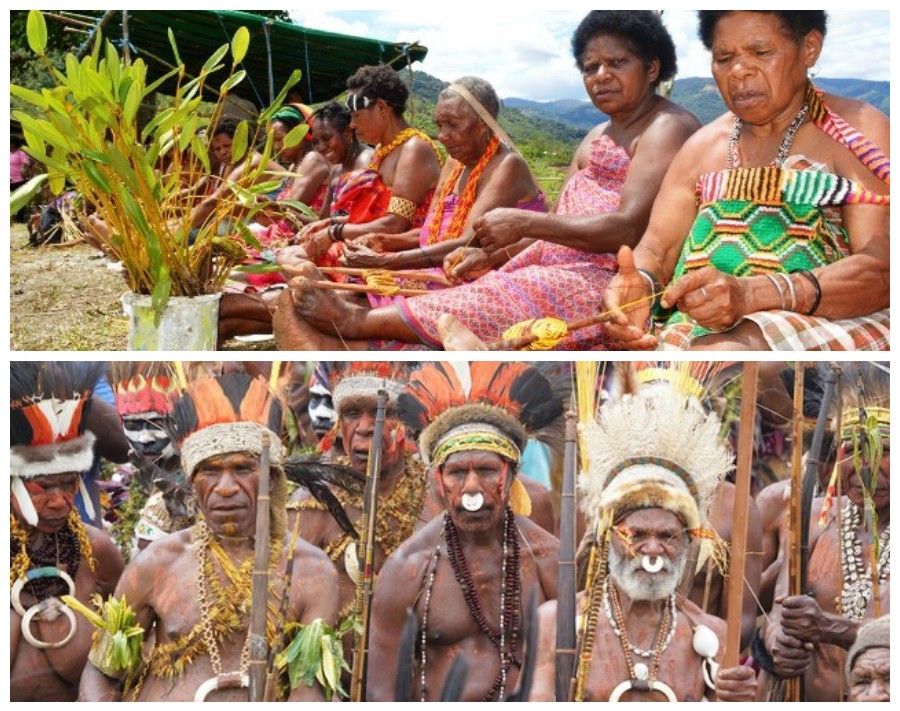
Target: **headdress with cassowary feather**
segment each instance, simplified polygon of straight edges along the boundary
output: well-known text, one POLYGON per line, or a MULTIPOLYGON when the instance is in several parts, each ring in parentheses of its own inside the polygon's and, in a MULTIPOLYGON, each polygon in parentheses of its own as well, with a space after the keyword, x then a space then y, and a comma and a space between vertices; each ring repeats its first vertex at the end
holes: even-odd
POLYGON ((642 387, 604 405, 598 418, 581 423, 582 446, 587 455, 587 466, 579 480, 581 507, 600 539, 625 515, 639 509, 662 508, 679 516, 693 535, 701 540, 708 553, 713 553, 718 562, 722 562, 722 541, 708 526, 707 510, 716 488, 733 466, 733 456, 720 434, 720 418, 703 408, 699 397, 703 380, 691 376, 688 363, 674 363, 664 367, 673 374, 665 377, 653 376, 653 388, 642 387))
MULTIPOLYGON (((11 449, 10 462, 11 490, 27 523, 37 525, 38 517, 22 479, 59 474, 84 472, 92 466, 94 434, 85 429, 94 386, 102 376, 104 363, 99 362, 10 362, 11 431, 10 441, 11 449)), ((93 516, 91 501, 82 483, 81 488, 84 504, 89 516, 93 516)))
POLYGON ((282 469, 283 451, 280 435, 282 424, 282 405, 263 378, 254 378, 242 371, 213 377, 202 377, 190 384, 173 408, 171 424, 175 440, 179 443, 184 471, 190 479, 199 464, 210 457, 239 452, 260 455, 263 447, 263 436, 268 435, 273 486, 271 494, 271 536, 278 539, 285 534, 287 493, 286 477, 282 469))
POLYGON ((561 383, 554 384, 535 366, 525 363, 493 362, 453 363, 443 362, 425 366, 411 377, 409 385, 400 398, 400 418, 413 432, 421 432, 419 439, 420 452, 425 462, 438 467, 455 451, 482 450, 494 451, 517 465, 529 436, 559 421, 563 411, 561 383))

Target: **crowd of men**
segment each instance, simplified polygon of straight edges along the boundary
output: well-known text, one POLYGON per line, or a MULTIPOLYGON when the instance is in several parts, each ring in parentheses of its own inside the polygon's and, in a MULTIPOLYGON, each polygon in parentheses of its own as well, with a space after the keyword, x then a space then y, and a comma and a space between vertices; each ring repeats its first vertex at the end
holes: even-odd
POLYGON ((11 701, 108 701, 275 700, 464 701, 889 701, 890 506, 889 371, 886 365, 849 363, 762 369, 757 396, 755 367, 697 363, 589 364, 504 362, 337 362, 305 363, 11 363, 11 701), (781 411, 786 441, 768 438, 781 411), (749 401, 750 418, 734 413, 749 401))

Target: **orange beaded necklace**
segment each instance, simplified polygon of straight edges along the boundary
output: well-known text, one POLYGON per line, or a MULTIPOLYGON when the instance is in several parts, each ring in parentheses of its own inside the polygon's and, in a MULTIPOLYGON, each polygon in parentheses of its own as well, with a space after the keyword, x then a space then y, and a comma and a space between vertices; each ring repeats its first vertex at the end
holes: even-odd
POLYGON ((388 157, 391 153, 413 137, 418 137, 426 141, 439 157, 439 154, 431 138, 424 133, 413 128, 408 128, 401 131, 392 142, 386 145, 380 145, 376 148, 375 153, 369 167, 371 170, 378 171, 384 159, 388 157))
POLYGON ((487 165, 498 152, 500 144, 499 140, 495 135, 490 141, 481 157, 471 173, 462 194, 449 226, 445 233, 441 236, 441 228, 446 201, 454 189, 465 167, 464 163, 458 163, 451 174, 441 187, 441 191, 437 198, 429 229, 427 244, 434 244, 459 237, 463 230, 476 197, 477 188, 481 177, 487 165))

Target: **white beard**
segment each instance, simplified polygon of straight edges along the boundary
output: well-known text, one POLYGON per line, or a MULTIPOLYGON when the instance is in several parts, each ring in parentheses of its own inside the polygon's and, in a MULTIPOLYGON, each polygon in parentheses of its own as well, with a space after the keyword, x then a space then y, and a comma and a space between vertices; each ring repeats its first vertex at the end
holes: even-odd
POLYGON ((668 597, 675 592, 687 562, 689 546, 685 546, 678 558, 673 560, 662 556, 663 565, 660 572, 651 574, 644 570, 641 556, 630 557, 620 552, 614 544, 609 547, 609 574, 616 586, 633 601, 661 600, 668 597))

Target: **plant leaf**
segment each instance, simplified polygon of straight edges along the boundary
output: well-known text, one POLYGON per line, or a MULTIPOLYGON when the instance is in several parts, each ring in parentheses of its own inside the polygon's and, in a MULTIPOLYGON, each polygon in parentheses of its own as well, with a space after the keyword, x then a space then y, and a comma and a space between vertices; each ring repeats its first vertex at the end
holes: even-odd
POLYGON ((170 26, 167 30, 168 37, 173 53, 175 60, 175 65, 182 65, 183 63, 180 56, 172 29, 170 26))
POLYGON ((236 31, 232 40, 231 47, 233 62, 236 65, 242 62, 246 54, 249 47, 250 37, 249 30, 244 25, 236 31))
POLYGON ((202 73, 206 74, 210 73, 216 69, 216 65, 225 57, 229 50, 229 44, 224 44, 215 51, 204 64, 201 71, 202 73))
POLYGON ((246 76, 246 71, 242 70, 239 70, 223 82, 220 89, 220 93, 224 95, 234 87, 244 80, 246 76))
POLYGON ((299 82, 302 76, 302 70, 295 69, 271 105, 260 115, 258 120, 261 125, 266 124, 282 105, 288 93, 293 86, 299 82))
POLYGON ((10 94, 30 104, 37 106, 38 108, 45 109, 47 108, 47 101, 41 93, 11 83, 10 88, 10 94))
POLYGON ((298 145, 306 136, 309 130, 309 125, 305 123, 302 123, 295 127, 285 136, 283 144, 285 148, 292 148, 298 145))
POLYGON ((28 16, 26 26, 27 39, 29 46, 34 53, 43 56, 45 53, 47 42, 47 31, 46 22, 42 13, 37 10, 30 10, 28 16))
POLYGON ((247 151, 249 143, 249 122, 243 119, 237 126, 232 142, 232 163, 236 165, 243 159, 247 151))

